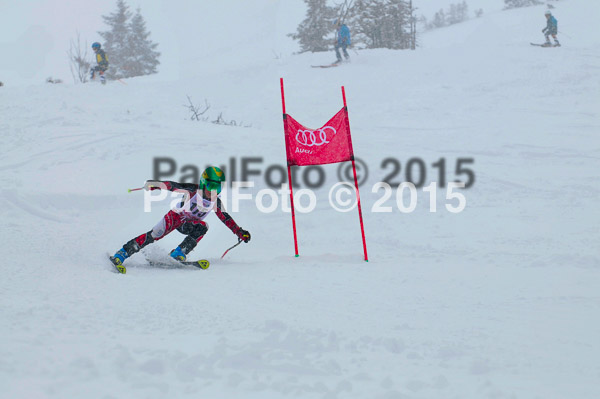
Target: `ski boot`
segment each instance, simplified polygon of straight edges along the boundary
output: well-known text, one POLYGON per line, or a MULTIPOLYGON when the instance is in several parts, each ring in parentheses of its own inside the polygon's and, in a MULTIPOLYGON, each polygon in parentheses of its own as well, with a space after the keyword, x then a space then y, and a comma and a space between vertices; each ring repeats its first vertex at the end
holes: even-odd
POLYGON ((545 42, 545 43, 540 46, 542 47, 552 47, 552 45, 550 41, 549 41, 545 42))
POLYGON ((557 41, 555 41, 554 46, 555 47, 560 47, 561 46, 559 42, 557 41))
POLYGON ((125 274, 126 274, 126 269, 123 265, 123 263, 129 256, 123 247, 121 249, 117 251, 113 257, 110 257, 110 259, 113 264, 120 273, 125 274))
POLYGON ((178 247, 170 252, 170 256, 174 259, 181 262, 185 262, 186 260, 186 255, 179 246, 178 247))

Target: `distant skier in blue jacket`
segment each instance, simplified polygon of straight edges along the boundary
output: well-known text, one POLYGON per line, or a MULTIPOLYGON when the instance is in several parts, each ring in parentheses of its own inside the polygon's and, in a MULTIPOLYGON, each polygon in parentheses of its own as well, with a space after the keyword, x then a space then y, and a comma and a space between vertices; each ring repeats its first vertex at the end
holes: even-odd
POLYGON ((545 35, 546 41, 543 46, 552 46, 549 38, 550 34, 553 38, 555 43, 554 46, 556 47, 561 46, 557 38, 558 29, 557 24, 557 20, 552 14, 550 10, 545 11, 545 16, 547 20, 547 25, 542 31, 545 35))
POLYGON ((349 60, 349 55, 347 51, 347 47, 349 47, 351 43, 350 30, 346 25, 342 23, 340 19, 336 19, 334 22, 336 29, 336 35, 335 48, 337 60, 334 64, 338 64, 342 62, 342 58, 339 49, 342 48, 344 56, 346 60, 349 60))

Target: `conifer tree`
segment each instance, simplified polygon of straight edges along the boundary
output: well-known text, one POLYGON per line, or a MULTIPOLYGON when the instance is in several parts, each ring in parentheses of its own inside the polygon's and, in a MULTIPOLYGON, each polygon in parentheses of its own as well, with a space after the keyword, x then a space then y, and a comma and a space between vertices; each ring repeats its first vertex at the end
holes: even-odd
POLYGON ((300 47, 300 52, 307 52, 328 51, 331 41, 326 38, 334 29, 333 23, 335 18, 334 8, 327 6, 327 0, 304 0, 307 5, 307 10, 306 17, 297 28, 297 32, 289 35, 294 39, 299 41, 300 47))
POLYGON ((537 0, 504 0, 506 7, 505 6, 506 9, 523 7, 537 5, 543 4, 541 1, 537 0))
POLYGON ((127 64, 125 68, 129 76, 139 76, 157 73, 157 66, 161 63, 159 62, 160 52, 156 51, 158 44, 154 43, 149 39, 150 33, 146 28, 146 24, 142 16, 139 8, 138 8, 130 23, 130 32, 128 40, 128 53, 127 64))
POLYGON ((117 79, 127 77, 125 67, 128 54, 128 40, 130 28, 128 22, 131 16, 131 12, 124 0, 117 0, 117 10, 107 16, 101 16, 110 29, 107 31, 97 33, 104 39, 103 47, 109 59, 109 68, 107 72, 107 77, 111 79, 117 79))
POLYGON ((362 42, 369 48, 383 48, 402 49, 411 47, 411 33, 410 16, 411 8, 405 0, 357 0, 354 4, 348 23, 353 35, 355 43, 362 42))
POLYGON ((350 28, 352 39, 352 43, 356 45, 363 45, 368 48, 380 48, 401 49, 414 48, 416 44, 416 32, 414 28, 413 8, 411 2, 407 0, 347 0, 334 7, 327 7, 327 0, 304 0, 308 6, 307 17, 298 28, 297 33, 289 35, 300 41, 301 51, 322 51, 331 49, 331 34, 334 30, 332 22, 339 17, 350 28))
POLYGON ((149 40, 150 33, 147 29, 139 7, 133 16, 125 0, 117 0, 117 11, 102 17, 110 29, 99 33, 104 40, 103 46, 109 60, 109 67, 106 74, 109 79, 119 79, 156 73, 160 54, 156 49, 158 45, 149 40))

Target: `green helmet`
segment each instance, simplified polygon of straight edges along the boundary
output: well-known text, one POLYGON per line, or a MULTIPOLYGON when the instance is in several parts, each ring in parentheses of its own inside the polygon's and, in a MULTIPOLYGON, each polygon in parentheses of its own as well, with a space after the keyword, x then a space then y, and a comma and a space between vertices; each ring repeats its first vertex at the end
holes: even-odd
POLYGON ((199 189, 204 189, 205 188, 210 191, 217 191, 218 195, 221 191, 221 185, 225 180, 225 173, 218 167, 210 166, 203 172, 199 181, 199 189))

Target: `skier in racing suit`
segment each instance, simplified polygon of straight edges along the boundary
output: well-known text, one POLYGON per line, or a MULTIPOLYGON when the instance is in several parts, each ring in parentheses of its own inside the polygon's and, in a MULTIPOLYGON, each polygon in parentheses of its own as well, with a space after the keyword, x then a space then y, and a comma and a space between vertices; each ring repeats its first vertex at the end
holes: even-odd
POLYGON ((184 197, 178 207, 168 212, 151 230, 136 237, 127 242, 111 259, 113 263, 121 273, 125 273, 125 269, 122 265, 125 260, 146 246, 164 237, 176 229, 186 236, 179 246, 170 252, 170 256, 179 261, 185 261, 187 256, 204 236, 208 230, 208 224, 203 221, 212 209, 217 216, 238 238, 246 243, 250 241, 252 235, 246 230, 242 229, 224 209, 220 197, 221 185, 225 180, 224 172, 216 167, 209 167, 203 173, 198 185, 189 183, 181 183, 170 181, 145 181, 144 190, 156 190, 165 189, 171 191, 184 192, 184 197))

